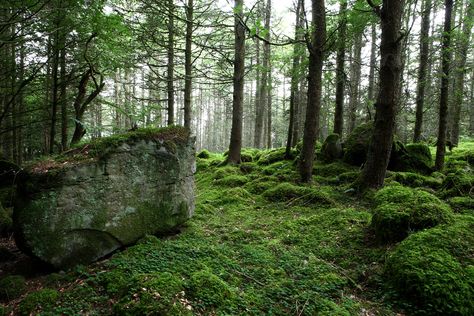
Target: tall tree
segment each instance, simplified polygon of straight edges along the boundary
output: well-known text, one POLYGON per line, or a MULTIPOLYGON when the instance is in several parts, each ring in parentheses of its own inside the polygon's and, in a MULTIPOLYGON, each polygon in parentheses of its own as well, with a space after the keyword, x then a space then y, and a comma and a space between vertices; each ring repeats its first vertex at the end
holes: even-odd
POLYGON ((400 81, 401 68, 400 61, 402 35, 401 34, 401 22, 404 6, 404 0, 383 0, 382 7, 375 5, 371 0, 367 0, 374 10, 374 12, 380 17, 382 30, 380 51, 381 55, 379 89, 379 94, 375 106, 376 110, 374 128, 367 156, 367 160, 362 173, 361 178, 363 187, 378 188, 383 186, 392 146, 395 122, 396 110, 399 98, 398 91, 398 85, 400 81))
POLYGON ((444 166, 444 162, 446 147, 447 119, 449 86, 449 79, 451 59, 451 31, 453 0, 445 0, 445 15, 443 35, 442 46, 442 67, 441 90, 439 108, 439 117, 438 132, 437 147, 435 163, 435 168, 438 170, 442 170, 444 166))
POLYGON ((372 107, 375 102, 375 97, 374 99, 375 91, 375 71, 377 58, 376 53, 377 44, 376 46, 377 36, 376 27, 376 23, 372 23, 371 30, 371 47, 369 76, 368 80, 367 103, 367 113, 366 120, 369 121, 372 119, 372 107))
POLYGON ((319 130, 320 123, 319 122, 320 116, 322 89, 322 73, 324 57, 324 48, 326 40, 326 23, 325 0, 312 0, 312 25, 311 38, 307 43, 309 54, 308 96, 303 141, 303 145, 299 162, 299 171, 302 182, 311 182, 314 158, 314 150, 319 130))
POLYGON ((193 26, 193 20, 194 0, 188 0, 186 7, 186 29, 185 64, 185 77, 184 100, 184 127, 191 131, 191 118, 192 108, 191 104, 192 90, 192 48, 193 26))
POLYGON ((174 21, 175 9, 174 0, 168 0, 167 4, 168 14, 168 26, 167 59, 168 57, 167 66, 167 106, 168 104, 167 113, 168 117, 167 122, 168 125, 172 125, 175 124, 175 119, 174 115, 175 107, 175 100, 174 95, 175 91, 174 84, 174 76, 175 42, 175 37, 174 39, 175 31, 174 21))
POLYGON ((333 132, 340 135, 342 138, 343 132, 343 117, 344 101, 345 79, 345 71, 344 73, 346 47, 345 43, 347 39, 346 40, 347 19, 346 21, 347 1, 343 0, 340 3, 339 17, 340 19, 338 30, 338 44, 336 62, 336 93, 334 121, 334 127, 333 132))
POLYGON ((232 118, 232 124, 230 141, 228 159, 228 163, 235 164, 239 164, 241 161, 242 135, 242 117, 243 97, 245 61, 245 26, 243 23, 243 8, 244 4, 243 0, 235 0, 235 5, 234 9, 235 21, 234 29, 235 33, 234 43, 235 47, 234 67, 233 78, 233 89, 232 118))
POLYGON ((420 36, 420 52, 419 59, 418 80, 417 85, 416 108, 416 117, 413 142, 418 142, 421 140, 421 136, 423 121, 423 116, 425 96, 425 89, 427 82, 427 77, 426 79, 428 65, 429 51, 429 38, 430 20, 432 1, 430 0, 424 0, 422 6, 422 18, 420 36))
POLYGON ((350 84, 349 109, 348 118, 348 133, 352 132, 356 126, 357 111, 360 101, 359 90, 360 92, 361 66, 361 60, 362 42, 363 30, 356 33, 354 38, 353 49, 351 67, 350 73, 351 77, 350 84))

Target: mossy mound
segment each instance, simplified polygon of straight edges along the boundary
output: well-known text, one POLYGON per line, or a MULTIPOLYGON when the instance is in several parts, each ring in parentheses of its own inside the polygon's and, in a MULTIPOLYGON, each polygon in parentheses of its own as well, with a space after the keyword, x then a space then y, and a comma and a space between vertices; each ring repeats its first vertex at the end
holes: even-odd
POLYGON ((228 175, 215 181, 213 184, 226 186, 233 187, 241 186, 249 182, 249 180, 246 176, 240 175, 228 175))
POLYGON ((332 162, 338 159, 342 158, 343 152, 340 136, 337 134, 332 134, 327 137, 322 146, 321 151, 321 157, 323 161, 328 162, 332 162))
POLYGON ((410 233, 439 225, 453 222, 454 215, 450 207, 435 196, 425 191, 404 187, 400 185, 391 185, 385 187, 375 194, 374 199, 377 206, 372 217, 371 226, 379 243, 389 243, 401 241, 407 237, 410 233))
POLYGON ((0 301, 7 301, 15 299, 25 293, 26 289, 25 278, 19 275, 10 275, 0 279, 0 301))
POLYGON ((366 161, 369 144, 372 136, 373 130, 373 123, 367 123, 357 126, 350 134, 347 139, 344 145, 344 155, 343 160, 347 163, 357 166, 361 166, 366 161))
POLYGON ((283 160, 285 161, 279 161, 266 166, 261 169, 262 174, 267 175, 271 175, 276 176, 284 174, 289 174, 293 171, 295 170, 294 167, 294 163, 291 161, 283 160))
POLYGON ((443 178, 438 178, 427 176, 422 175, 418 173, 408 172, 387 172, 386 180, 391 181, 395 181, 403 185, 411 187, 427 187, 437 189, 441 187, 443 182, 443 178))
POLYGON ((247 183, 244 187, 248 192, 255 194, 260 194, 269 189, 272 188, 276 187, 279 183, 277 179, 272 180, 268 180, 256 179, 252 181, 247 183))
POLYGON ((324 177, 336 177, 344 173, 356 171, 357 169, 350 165, 342 162, 335 162, 328 164, 324 164, 316 163, 313 167, 313 174, 316 175, 324 177))
POLYGON ((463 196, 470 195, 474 195, 474 176, 472 173, 459 170, 455 173, 449 173, 444 180, 442 186, 443 190, 442 195, 446 197, 463 196))
POLYGON ((209 159, 211 157, 211 153, 208 150, 204 149, 200 151, 196 156, 197 157, 203 159, 209 159))
POLYGON ((223 166, 216 169, 213 174, 212 178, 215 180, 218 180, 228 176, 235 175, 240 175, 241 173, 238 167, 234 166, 226 165, 228 166, 223 166))
POLYGON ((313 187, 307 187, 299 186, 289 183, 281 183, 274 187, 269 189, 264 192, 263 196, 267 199, 274 202, 290 202, 295 203, 299 205, 314 204, 335 205, 335 202, 328 193, 313 187))
POLYGON ((40 314, 43 309, 49 309, 54 306, 59 296, 59 291, 52 289, 43 289, 29 294, 23 299, 19 305, 18 311, 20 315, 30 315, 34 314, 35 315, 40 314))
POLYGON ((463 197, 454 197, 448 200, 448 202, 454 210, 455 210, 461 213, 471 214, 474 215, 474 198, 465 196, 463 197))
POLYGON ((433 165, 432 156, 429 148, 427 145, 419 143, 406 145, 399 141, 394 141, 392 147, 390 159, 388 167, 389 170, 397 171, 401 171, 418 172, 425 174, 429 174, 433 171, 432 169, 433 165))
MULTIPOLYGON (((245 163, 246 162, 250 162, 257 161, 259 158, 261 154, 261 151, 257 149, 253 148, 242 148, 240 153, 241 155, 241 162, 245 163)), ((227 157, 228 155, 228 150, 223 153, 224 157, 227 157)))
POLYGON ((433 315, 472 315, 474 308, 474 274, 472 268, 474 264, 474 217, 463 216, 458 218, 455 224, 441 226, 413 234, 402 242, 388 257, 385 268, 385 274, 390 284, 407 300, 411 301, 422 314, 433 315))
POLYGON ((192 274, 188 287, 190 295, 204 306, 213 306, 217 307, 222 305, 229 301, 233 300, 235 295, 234 290, 224 281, 216 275, 211 272, 206 270, 202 270, 192 274))
MULTIPOLYGON (((272 149, 272 150, 263 151, 257 162, 260 165, 267 165, 272 164, 276 162, 286 160, 285 155, 286 151, 285 147, 281 147, 281 148, 272 149)), ((294 159, 296 156, 296 151, 292 149, 290 152, 290 156, 289 159, 294 159)))

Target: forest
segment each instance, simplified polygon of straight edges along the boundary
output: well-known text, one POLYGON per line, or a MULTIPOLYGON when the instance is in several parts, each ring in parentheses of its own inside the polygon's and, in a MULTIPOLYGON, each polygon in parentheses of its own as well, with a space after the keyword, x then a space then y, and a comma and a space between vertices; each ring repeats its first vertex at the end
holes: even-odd
POLYGON ((474 17, 474 0, 0 0, 0 315, 474 315, 474 17))

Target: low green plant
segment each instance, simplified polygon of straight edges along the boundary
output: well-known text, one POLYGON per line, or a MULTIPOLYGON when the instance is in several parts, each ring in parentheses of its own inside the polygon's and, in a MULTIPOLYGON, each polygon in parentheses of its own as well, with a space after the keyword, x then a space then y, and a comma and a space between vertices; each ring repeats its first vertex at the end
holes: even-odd
POLYGON ((211 272, 206 270, 202 270, 192 274, 188 286, 188 288, 190 295, 204 306, 220 306, 234 298, 235 294, 233 289, 224 281, 216 275, 211 272))
POLYGON ((18 298, 20 296, 26 291, 26 287, 25 278, 19 275, 9 275, 11 276, 6 276, 0 279, 0 300, 7 301, 18 298))
POLYGON ((335 201, 333 200, 327 192, 311 187, 307 187, 299 186, 289 183, 281 183, 274 187, 269 189, 263 192, 263 196, 267 199, 274 202, 291 202, 300 205, 313 204, 334 205, 335 201))
POLYGON ((19 315, 27 315, 38 314, 42 311, 51 309, 57 301, 60 294, 57 290, 51 289, 43 289, 29 294, 20 302, 18 309, 19 315))

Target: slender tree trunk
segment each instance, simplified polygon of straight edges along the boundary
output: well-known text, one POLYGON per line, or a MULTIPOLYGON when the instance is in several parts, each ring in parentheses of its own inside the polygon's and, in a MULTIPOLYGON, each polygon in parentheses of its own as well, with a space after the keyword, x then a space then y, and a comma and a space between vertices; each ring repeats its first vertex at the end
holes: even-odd
POLYGON ((256 43, 256 78, 255 101, 255 113, 254 134, 253 145, 255 148, 259 148, 260 138, 259 140, 259 135, 261 135, 261 125, 263 124, 263 120, 261 110, 261 83, 260 48, 260 42, 257 38, 256 43))
POLYGON ((269 67, 268 80, 269 86, 267 90, 267 131, 266 135, 267 135, 266 143, 266 147, 269 149, 273 148, 272 147, 272 79, 271 77, 272 67, 270 62, 269 67))
POLYGON ((360 102, 360 98, 359 94, 361 74, 361 57, 362 41, 362 37, 363 33, 361 32, 355 35, 353 51, 353 58, 351 66, 351 91, 349 101, 349 120, 348 133, 351 133, 354 129, 356 125, 357 110, 360 102))
POLYGON ((59 87, 58 72, 59 60, 58 37, 57 30, 54 35, 54 38, 52 52, 53 56, 52 57, 52 96, 51 119, 49 152, 51 155, 54 151, 57 117, 57 111, 59 100, 59 87))
MULTIPOLYGON (((290 93, 289 123, 288 130, 286 147, 285 156, 288 160, 290 156, 291 147, 295 146, 297 141, 295 138, 295 126, 298 119, 297 107, 298 89, 299 80, 300 48, 300 44, 295 43, 293 46, 293 61, 291 74, 290 93)), ((302 8, 303 0, 298 0, 296 8, 295 36, 295 39, 299 38, 299 34, 301 33, 301 24, 302 8)))
POLYGON ((404 4, 404 0, 383 0, 382 8, 377 7, 376 11, 380 12, 381 26, 382 30, 381 45, 381 55, 379 89, 379 95, 375 106, 376 108, 374 129, 367 156, 367 160, 362 173, 362 185, 366 187, 377 188, 383 186, 392 146, 397 104, 399 97, 398 93, 399 89, 401 70, 401 37, 400 30, 404 4))
POLYGON ((449 78, 451 58, 450 50, 451 48, 451 28, 452 16, 453 0, 445 0, 445 16, 443 37, 442 46, 442 69, 441 90, 439 112, 439 122, 437 146, 435 165, 436 170, 442 170, 444 166, 444 162, 446 147, 446 140, 447 118, 448 104, 449 82, 449 78))
POLYGON ((192 47, 193 25, 193 20, 194 0, 188 0, 186 10, 186 31, 185 64, 185 72, 184 107, 184 127, 191 131, 191 125, 192 109, 191 105, 192 99, 191 100, 192 92, 192 47))
POLYGON ((242 134, 242 115, 243 97, 245 57, 245 27, 243 24, 243 0, 235 0, 235 6, 234 10, 235 14, 235 56, 234 61, 233 90, 232 122, 232 124, 228 158, 228 163, 235 164, 239 164, 241 160, 242 134))
POLYGON ((366 121, 372 121, 372 108, 375 101, 375 72, 377 56, 376 47, 377 49, 377 40, 376 25, 374 22, 371 27, 371 46, 370 65, 368 82, 367 111, 366 121))
POLYGON ((470 80, 471 83, 470 88, 470 99, 469 124, 469 134, 471 137, 474 136, 474 67, 473 67, 470 80))
POLYGON ((67 94, 66 87, 67 89, 66 74, 66 46, 65 48, 66 40, 66 34, 63 29, 61 32, 61 37, 60 68, 60 96, 59 98, 61 106, 61 143, 63 151, 67 149, 68 145, 68 124, 67 101, 67 94))
POLYGON ((333 132, 341 136, 342 138, 343 132, 344 101, 345 79, 345 73, 344 69, 345 65, 345 57, 346 47, 345 43, 346 39, 346 33, 347 23, 346 19, 347 3, 345 0, 341 0, 340 7, 339 15, 340 19, 338 33, 338 45, 336 61, 336 93, 334 121, 334 127, 333 132))
POLYGON ((312 29, 311 40, 308 46, 310 55, 309 60, 308 95, 304 133, 303 140, 303 146, 299 163, 299 171, 302 182, 311 182, 312 178, 312 173, 314 158, 314 149, 319 131, 319 124, 321 104, 322 88, 322 74, 324 55, 324 44, 326 41, 326 28, 325 5, 324 0, 312 0, 312 29))
POLYGON ((471 1, 468 6, 463 24, 463 30, 459 40, 459 49, 457 53, 456 63, 455 84, 452 111, 451 142, 453 146, 457 146, 459 142, 459 138, 461 114, 464 96, 464 89, 466 69, 466 65, 471 35, 471 31, 473 26, 474 2, 471 1))
POLYGON ((265 11, 265 25, 266 33, 265 37, 266 41, 264 44, 264 64, 266 79, 266 84, 264 92, 266 96, 265 104, 267 112, 266 133, 266 139, 265 141, 267 149, 272 147, 271 143, 272 117, 272 85, 271 50, 270 43, 271 35, 270 37, 271 21, 272 0, 267 0, 265 11))
POLYGON ((174 84, 174 59, 175 55, 174 50, 174 31, 175 33, 174 24, 174 0, 168 0, 168 40, 167 55, 168 59, 167 72, 167 106, 168 104, 167 113, 168 117, 167 122, 168 125, 172 125, 175 124, 175 104, 174 91, 175 93, 174 84))
POLYGON ((413 142, 419 142, 421 139, 421 135, 423 123, 423 116, 425 96, 425 89, 427 81, 426 75, 428 66, 429 44, 429 40, 430 20, 432 1, 430 0, 423 0, 422 19, 422 23, 420 35, 420 57, 418 75, 417 91, 416 102, 416 117, 414 133, 413 142))

